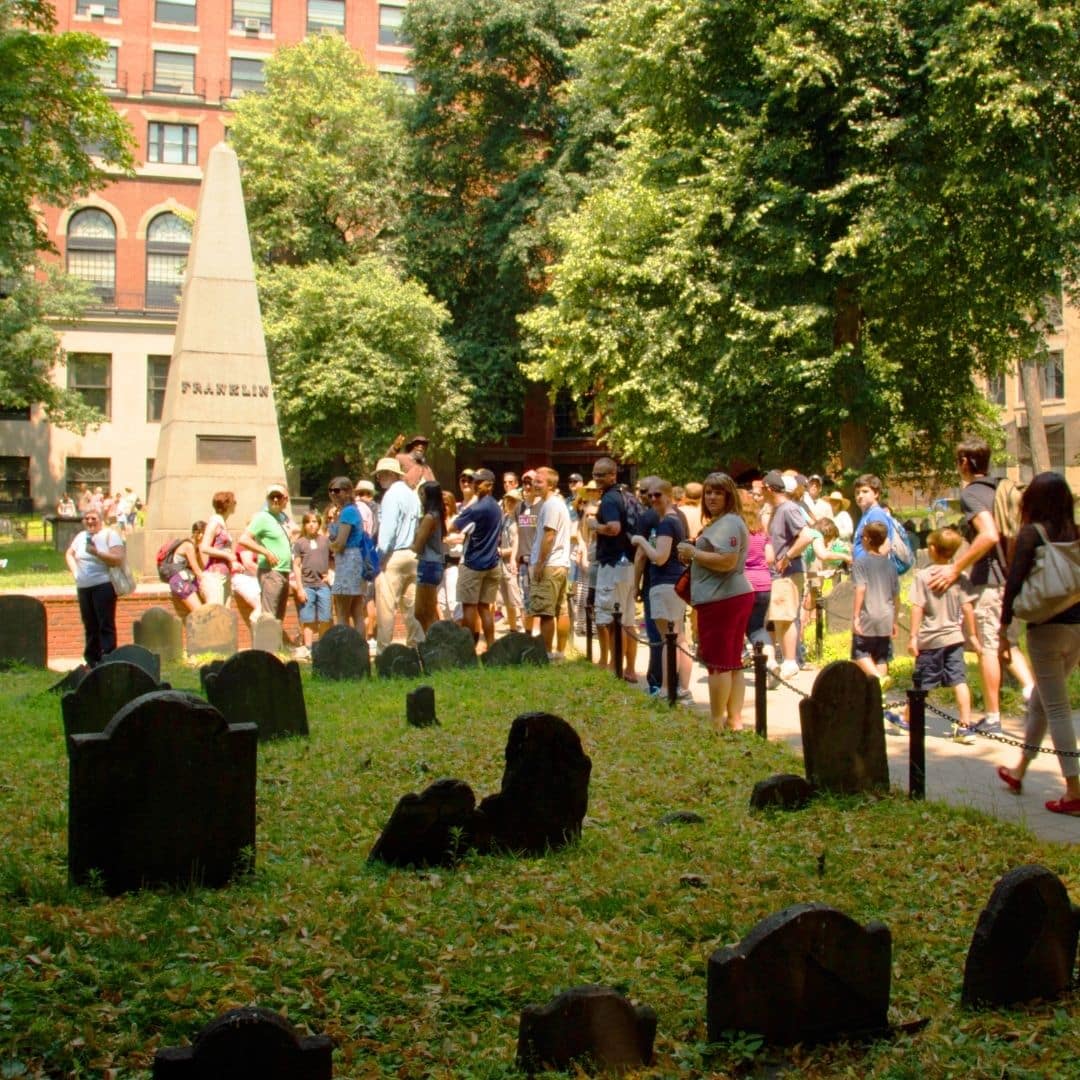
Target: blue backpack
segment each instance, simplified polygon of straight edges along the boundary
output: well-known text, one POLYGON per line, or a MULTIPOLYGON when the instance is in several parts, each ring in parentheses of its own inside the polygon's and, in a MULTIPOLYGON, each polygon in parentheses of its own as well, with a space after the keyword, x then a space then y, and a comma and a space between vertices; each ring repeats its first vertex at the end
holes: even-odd
POLYGON ((373 539, 362 527, 360 531, 361 541, 359 548, 362 560, 362 575, 364 581, 372 582, 380 571, 380 560, 377 548, 373 539))
POLYGON ((902 575, 912 569, 915 564, 916 559, 905 529, 889 514, 888 519, 890 550, 890 558, 899 575, 902 575))

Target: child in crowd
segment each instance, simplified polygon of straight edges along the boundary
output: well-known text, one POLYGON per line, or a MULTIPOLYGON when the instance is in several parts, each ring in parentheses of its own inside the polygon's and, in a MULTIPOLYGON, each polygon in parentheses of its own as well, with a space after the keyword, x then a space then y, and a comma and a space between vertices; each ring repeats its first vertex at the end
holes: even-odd
POLYGON ((861 531, 861 543, 865 554, 855 559, 852 565, 852 579, 855 586, 853 615, 852 660, 869 675, 879 678, 885 689, 892 639, 897 634, 897 601, 899 590, 899 576, 885 548, 889 529, 883 521, 871 521, 861 531))
POLYGON ((331 626, 331 591, 329 582, 330 550, 327 535, 321 531, 321 520, 318 513, 308 512, 302 517, 302 536, 293 543, 293 573, 296 583, 295 598, 298 610, 298 619, 302 633, 302 642, 294 655, 299 659, 309 659, 312 646, 331 626))

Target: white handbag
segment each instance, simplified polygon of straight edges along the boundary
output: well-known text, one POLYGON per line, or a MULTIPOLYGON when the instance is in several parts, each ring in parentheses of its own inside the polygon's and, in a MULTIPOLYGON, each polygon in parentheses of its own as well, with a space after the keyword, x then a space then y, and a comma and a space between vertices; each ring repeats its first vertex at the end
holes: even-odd
POLYGON ((1041 525, 1035 524, 1036 529, 1044 543, 1035 550, 1033 565, 1013 602, 1013 613, 1027 623, 1041 623, 1064 611, 1080 600, 1080 541, 1051 542, 1041 525))
POLYGON ((108 573, 115 593, 119 597, 125 596, 133 592, 136 587, 136 582, 127 560, 126 550, 122 562, 118 565, 109 567, 108 573))

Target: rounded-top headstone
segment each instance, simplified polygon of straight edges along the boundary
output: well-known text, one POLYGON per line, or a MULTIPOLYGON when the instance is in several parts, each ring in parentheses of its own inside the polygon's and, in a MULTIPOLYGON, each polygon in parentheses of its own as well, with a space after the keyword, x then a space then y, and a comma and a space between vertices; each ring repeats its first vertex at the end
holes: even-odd
POLYGON ((146 672, 155 682, 160 683, 161 679, 161 657, 156 653, 143 646, 136 644, 125 644, 102 657, 101 664, 124 662, 136 665, 146 672))
POLYGON ((380 678, 394 678, 398 677, 411 678, 420 677, 423 673, 420 656, 416 649, 399 643, 391 643, 376 658, 375 665, 380 678))
POLYGON ((61 700, 62 713, 65 735, 102 732, 121 708, 144 695, 160 689, 155 679, 142 668, 132 663, 118 661, 99 665, 87 674, 73 691, 64 695, 61 700))
POLYGON ((459 668, 474 668, 478 663, 472 632, 449 620, 443 620, 433 623, 427 632, 426 639, 418 645, 419 651, 425 672, 459 668))
POLYGON ((48 658, 47 635, 47 616, 44 604, 38 598, 17 594, 0 594, 0 669, 15 663, 41 668, 47 667, 48 658))
POLYGON ((370 661, 367 641, 353 627, 336 625, 323 634, 313 647, 311 653, 313 674, 318 677, 339 680, 370 677, 370 661))
POLYGON ((547 651, 541 638, 517 631, 513 631, 496 640, 483 656, 483 663, 485 667, 532 665, 544 666, 550 663, 547 651))
POLYGON ((155 606, 149 609, 133 623, 132 631, 135 644, 140 645, 157 654, 163 661, 170 662, 178 660, 183 656, 183 621, 172 612, 164 608, 155 606))

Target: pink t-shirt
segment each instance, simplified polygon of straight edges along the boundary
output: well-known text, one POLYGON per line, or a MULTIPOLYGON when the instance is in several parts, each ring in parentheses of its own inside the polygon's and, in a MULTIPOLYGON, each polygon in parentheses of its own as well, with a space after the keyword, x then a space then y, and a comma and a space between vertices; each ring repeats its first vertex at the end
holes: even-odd
POLYGON ((765 548, 768 542, 768 533, 762 532, 750 533, 744 573, 752 588, 756 592, 771 591, 772 576, 765 557, 765 548))

